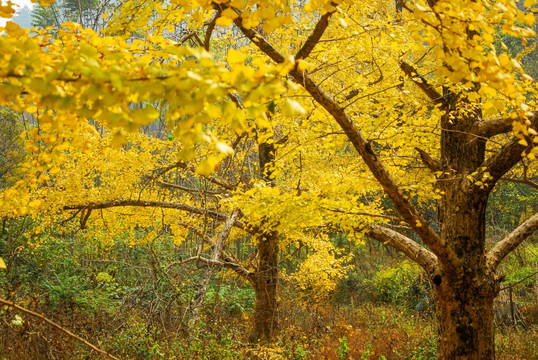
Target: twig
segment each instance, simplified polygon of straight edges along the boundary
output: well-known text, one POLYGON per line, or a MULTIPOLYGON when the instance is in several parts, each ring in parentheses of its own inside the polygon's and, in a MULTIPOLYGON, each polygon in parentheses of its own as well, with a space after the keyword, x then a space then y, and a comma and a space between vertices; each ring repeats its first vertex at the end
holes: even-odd
POLYGON ((13 303, 4 299, 0 298, 0 303, 17 309, 23 312, 42 320, 50 325, 63 332, 69 336, 83 343, 89 347, 105 356, 115 360, 121 360, 114 356, 102 349, 101 349, 80 337, 68 330, 64 328, 58 324, 47 318, 43 315, 20 306, 13 303))

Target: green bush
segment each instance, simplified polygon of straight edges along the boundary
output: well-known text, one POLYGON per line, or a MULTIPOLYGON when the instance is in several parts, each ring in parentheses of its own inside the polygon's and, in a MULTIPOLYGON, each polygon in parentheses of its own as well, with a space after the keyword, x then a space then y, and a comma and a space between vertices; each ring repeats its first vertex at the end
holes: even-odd
POLYGON ((420 276, 423 270, 417 265, 405 259, 395 267, 387 267, 376 273, 371 281, 376 299, 380 301, 401 305, 406 305, 410 307, 414 307, 421 300, 426 296, 428 292, 426 284, 421 283, 420 276))

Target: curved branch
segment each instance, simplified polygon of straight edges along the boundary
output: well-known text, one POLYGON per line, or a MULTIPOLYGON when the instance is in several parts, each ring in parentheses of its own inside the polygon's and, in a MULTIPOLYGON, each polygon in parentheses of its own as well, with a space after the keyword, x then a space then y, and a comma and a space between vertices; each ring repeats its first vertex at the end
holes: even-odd
POLYGON ((538 231, 538 212, 524 222, 502 240, 495 245, 487 254, 487 265, 491 271, 494 271, 503 259, 521 243, 529 237, 535 232, 538 231))
POLYGON ((39 319, 47 323, 55 328, 59 330, 78 341, 83 343, 92 349, 105 356, 111 359, 116 360, 120 360, 114 356, 102 349, 101 349, 82 338, 49 319, 43 315, 25 308, 7 300, 0 298, 0 303, 17 309, 23 312, 39 319))
POLYGON ((370 225, 366 233, 367 235, 404 253, 405 255, 425 269, 428 274, 432 274, 438 263, 436 256, 425 248, 411 239, 395 231, 379 225, 370 225))
MULTIPOLYGON (((221 250, 220 255, 226 265, 233 270, 239 275, 251 282, 253 281, 253 274, 243 266, 239 265, 239 261, 232 256, 227 253, 223 250, 221 250)), ((184 226, 193 232, 201 238, 204 242, 212 247, 215 247, 215 242, 204 232, 195 226, 185 223, 181 223, 180 225, 184 226)), ((187 261, 183 261, 179 261, 173 262, 167 266, 167 269, 172 266, 181 264, 187 261)))
MULTIPOLYGON (((82 209, 91 210, 130 206, 139 207, 150 207, 174 209, 185 211, 192 213, 210 217, 219 220, 224 221, 228 218, 226 215, 216 211, 201 208, 185 204, 179 203, 159 201, 143 200, 134 200, 118 199, 120 200, 115 200, 99 202, 90 202, 85 204, 73 205, 68 205, 63 207, 63 210, 77 210, 82 209)), ((256 231, 250 228, 240 221, 236 220, 233 225, 252 234, 256 231)))
POLYGON ((527 185, 536 189, 538 189, 538 183, 532 181, 527 179, 522 179, 507 177, 503 177, 499 179, 502 181, 511 182, 523 184, 527 185))
MULTIPOLYGON (((350 118, 343 108, 337 103, 314 82, 307 73, 294 68, 290 73, 297 83, 303 86, 312 97, 335 119, 377 180, 391 200, 400 215, 438 257, 446 268, 453 268, 457 266, 458 260, 453 250, 448 247, 445 242, 427 223, 409 201, 396 184, 389 173, 375 154, 370 144, 363 136, 359 128, 350 118)), ((274 61, 278 63, 284 62, 285 57, 264 38, 254 30, 245 28, 240 17, 233 21, 240 29, 257 47, 274 61)))

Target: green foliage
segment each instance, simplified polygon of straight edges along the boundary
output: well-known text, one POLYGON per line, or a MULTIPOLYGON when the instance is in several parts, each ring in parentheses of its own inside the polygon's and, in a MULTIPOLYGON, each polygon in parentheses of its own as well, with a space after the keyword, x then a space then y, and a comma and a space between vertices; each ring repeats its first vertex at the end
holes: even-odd
POLYGON ((297 360, 306 360, 308 355, 308 351, 305 350, 302 345, 298 345, 296 349, 295 348, 294 359, 297 360))
POLYGON ((236 349, 239 344, 233 337, 234 331, 226 326, 220 327, 218 333, 208 331, 207 325, 200 320, 190 332, 188 338, 182 339, 177 339, 172 346, 179 356, 179 359, 194 359, 205 360, 220 359, 227 360, 238 359, 240 355, 236 349))
POLYGON ((338 359, 342 360, 347 358, 349 350, 350 350, 348 344, 347 339, 344 335, 339 341, 339 346, 337 350, 337 355, 338 359))
POLYGON ((371 281, 373 286, 376 299, 384 302, 388 302, 396 304, 407 304, 414 307, 420 298, 421 299, 426 293, 424 286, 420 281, 420 276, 423 270, 417 265, 407 260, 405 260, 393 267, 388 267, 376 273, 374 277, 371 281))
POLYGON ((206 296, 206 303, 213 304, 217 302, 221 302, 225 310, 229 315, 236 316, 246 312, 250 312, 254 309, 255 301, 255 291, 251 288, 243 288, 229 284, 225 284, 217 287, 215 286, 209 287, 206 296))
POLYGON ((32 11, 32 25, 38 28, 44 28, 50 26, 58 27, 63 23, 69 21, 76 22, 86 27, 90 27, 96 29, 101 25, 101 16, 110 6, 105 5, 96 0, 56 0, 51 6, 45 7, 38 5, 32 11))
POLYGON ((530 288, 535 284, 538 261, 538 244, 528 244, 528 245, 515 251, 509 255, 502 265, 503 270, 506 276, 506 284, 513 284, 517 283, 521 286, 530 288))
POLYGON ((116 353, 128 358, 145 359, 166 359, 162 351, 160 342, 156 339, 160 335, 160 331, 155 328, 150 326, 140 317, 134 316, 128 320, 114 338, 113 347, 116 353))
POLYGON ((433 360, 437 359, 437 339, 433 336, 429 338, 421 339, 420 343, 415 345, 411 350, 405 357, 406 360, 433 360))
POLYGON ((22 138, 18 135, 23 131, 23 126, 20 115, 7 109, 0 108, 0 189, 8 187, 12 185, 21 178, 22 174, 20 170, 21 165, 26 156, 26 152, 22 138))

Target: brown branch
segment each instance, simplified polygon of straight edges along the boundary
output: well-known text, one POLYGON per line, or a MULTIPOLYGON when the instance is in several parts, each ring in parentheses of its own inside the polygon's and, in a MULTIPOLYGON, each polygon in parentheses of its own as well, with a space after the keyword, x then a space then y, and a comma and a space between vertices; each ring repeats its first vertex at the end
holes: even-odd
MULTIPOLYGON (((483 121, 477 123, 469 132, 477 137, 490 138, 496 135, 508 133, 513 130, 513 125, 514 119, 507 117, 505 118, 496 118, 483 121)), ((538 112, 535 112, 533 116, 529 119, 531 123, 530 125, 535 127, 538 126, 538 112)))
POLYGON ((413 66, 403 61, 399 63, 401 69, 432 101, 437 104, 441 104, 443 107, 447 107, 448 105, 442 95, 437 92, 433 86, 429 84, 423 76, 419 75, 416 69, 413 66))
MULTIPOLYGON (((426 244, 439 258, 446 269, 456 267, 459 262, 453 250, 449 248, 445 242, 427 223, 409 201, 396 184, 389 173, 374 153, 369 143, 363 136, 356 124, 351 120, 345 110, 317 85, 306 73, 295 68, 291 70, 290 74, 298 84, 302 85, 313 98, 335 119, 377 180, 393 203, 396 209, 403 219, 422 239, 426 244)), ((242 26, 242 21, 240 17, 233 21, 241 30, 257 47, 274 61, 278 63, 284 62, 285 58, 264 38, 253 29, 248 29, 242 26)))
POLYGON ((217 12, 213 18, 208 24, 208 26, 205 33, 204 42, 204 47, 206 51, 210 51, 210 41, 212 33, 215 27, 217 18, 221 16, 221 11, 217 9, 217 12))
POLYGON ((0 298, 0 303, 17 309, 21 311, 39 319, 47 323, 55 328, 59 330, 78 341, 83 343, 92 349, 105 356, 111 359, 115 360, 119 360, 119 359, 106 351, 101 349, 82 338, 49 319, 43 315, 20 306, 4 299, 0 298))
POLYGON ((512 131, 513 127, 512 125, 514 120, 510 118, 496 118, 478 122, 470 131, 470 133, 479 137, 490 138, 494 136, 512 131))
POLYGON ((487 265, 491 271, 495 271, 495 270, 502 260, 522 242, 525 240, 538 230, 538 213, 536 213, 525 221, 502 240, 497 243, 487 254, 487 265))
POLYGON ((422 161, 431 171, 435 173, 436 172, 441 171, 441 164, 438 160, 434 159, 427 153, 423 150, 417 147, 415 147, 415 149, 420 155, 422 161))
MULTIPOLYGON (((328 27, 330 18, 334 12, 327 12, 320 18, 311 34, 308 37, 303 45, 299 50, 295 56, 295 60, 303 59, 309 56, 311 52, 318 43, 320 39, 323 35, 327 27, 328 27)), ((336 4, 331 4, 334 6, 336 4)))
MULTIPOLYGON (((523 152, 529 151, 533 146, 532 139, 527 136, 527 143, 530 144, 526 146, 519 143, 520 139, 514 138, 494 155, 487 159, 482 167, 485 167, 491 178, 488 180, 491 185, 495 184, 500 179, 522 159, 523 152)), ((494 186, 489 186, 488 189, 491 190, 494 186)))
POLYGON ((425 269, 428 274, 432 274, 437 266, 437 259, 434 254, 416 242, 400 233, 382 226, 376 225, 370 225, 365 234, 404 253, 408 257, 425 269))
POLYGON ((532 187, 536 189, 538 189, 538 183, 531 181, 527 179, 520 179, 508 177, 503 177, 499 179, 502 181, 504 181, 518 183, 525 184, 532 187))
POLYGON ((209 190, 201 189, 190 188, 179 185, 161 181, 155 181, 155 184, 165 188, 174 189, 184 191, 190 193, 197 193, 202 194, 215 195, 222 194, 223 190, 218 191, 213 191, 209 190))
POLYGON ((154 179, 161 176, 170 171, 176 168, 180 168, 186 170, 195 174, 202 177, 213 184, 218 185, 228 190, 235 190, 237 186, 230 183, 226 180, 216 176, 201 175, 196 172, 196 168, 191 164, 187 163, 183 161, 179 161, 162 169, 154 170, 157 174, 153 176, 148 176, 146 177, 154 179))
MULTIPOLYGON (((174 209, 185 211, 192 213, 210 217, 219 220, 224 221, 228 218, 226 215, 213 210, 209 210, 181 203, 146 200, 138 200, 121 199, 117 200, 113 200, 100 202, 90 202, 85 204, 64 206, 63 210, 77 210, 82 208, 90 210, 103 209, 117 207, 133 206, 136 207, 150 207, 174 209)), ((238 220, 234 222, 234 226, 239 228, 248 232, 253 232, 254 230, 248 227, 243 223, 238 220)))
POLYGON ((328 209, 330 208, 321 207, 321 209, 331 212, 341 213, 351 215, 363 216, 368 217, 376 217, 391 220, 398 221, 402 221, 403 219, 399 217, 395 216, 386 215, 380 214, 374 214, 362 212, 350 212, 339 209, 328 209))

